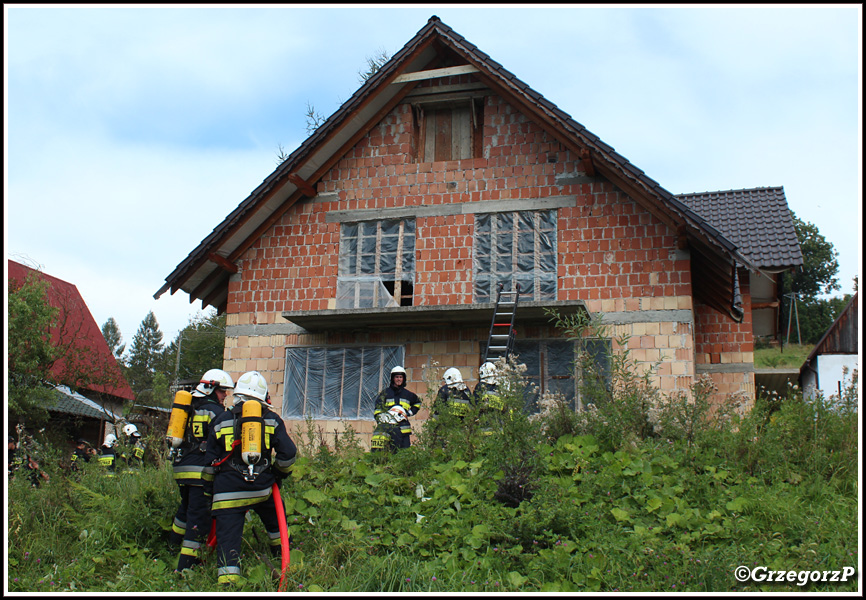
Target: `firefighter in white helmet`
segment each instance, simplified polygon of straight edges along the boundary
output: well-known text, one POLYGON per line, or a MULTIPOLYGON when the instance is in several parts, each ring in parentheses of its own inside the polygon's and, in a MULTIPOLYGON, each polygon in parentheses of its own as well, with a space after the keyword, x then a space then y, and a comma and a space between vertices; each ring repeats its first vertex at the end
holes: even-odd
POLYGON ((108 433, 105 437, 102 445, 100 448, 98 459, 100 464, 108 469, 108 476, 112 478, 115 474, 116 468, 116 451, 114 447, 116 445, 117 437, 112 433, 108 433))
POLYGON ((122 430, 126 438, 126 442, 131 455, 123 455, 126 459, 128 466, 133 467, 140 467, 143 463, 145 448, 142 441, 142 437, 136 426, 131 423, 127 423, 122 430))
POLYGON ((272 554, 276 556, 281 553, 280 530, 277 510, 284 511, 284 506, 277 507, 272 487, 275 482, 278 486, 289 474, 297 452, 296 446, 289 436, 283 420, 271 407, 267 381, 261 373, 252 370, 239 377, 233 396, 234 405, 215 420, 210 430, 207 446, 207 460, 213 473, 213 479, 206 485, 213 490, 212 512, 216 522, 218 581, 221 585, 241 582, 240 555, 245 517, 250 508, 257 513, 266 529, 272 554))
POLYGON ((401 366, 396 366, 390 370, 390 384, 377 395, 374 410, 374 418, 377 423, 371 441, 371 451, 377 451, 388 450, 393 451, 398 449, 410 447, 411 427, 407 418, 416 415, 420 409, 421 402, 417 395, 406 388, 407 376, 405 369, 401 366))
POLYGON ((452 367, 445 371, 443 378, 443 384, 438 391, 436 399, 432 411, 434 415, 441 414, 446 412, 456 415, 462 419, 469 411, 474 403, 474 397, 470 394, 467 385, 463 382, 462 374, 458 368, 452 367))
POLYGON ((479 380, 472 392, 479 407, 481 417, 485 424, 482 430, 482 434, 489 435, 493 433, 490 425, 494 423, 501 426, 502 422, 502 414, 505 409, 504 401, 501 396, 499 368, 492 361, 487 361, 479 367, 479 380))
POLYGON ((179 487, 181 501, 173 521, 171 538, 174 543, 181 543, 181 549, 176 570, 180 571, 201 563, 201 551, 212 526, 211 499, 205 492, 205 482, 213 477, 206 461, 206 446, 211 425, 215 419, 225 412, 224 403, 229 390, 234 388, 234 381, 228 373, 220 369, 207 370, 192 393, 192 402, 188 405, 187 419, 182 442, 174 455, 173 464, 174 477, 179 487))

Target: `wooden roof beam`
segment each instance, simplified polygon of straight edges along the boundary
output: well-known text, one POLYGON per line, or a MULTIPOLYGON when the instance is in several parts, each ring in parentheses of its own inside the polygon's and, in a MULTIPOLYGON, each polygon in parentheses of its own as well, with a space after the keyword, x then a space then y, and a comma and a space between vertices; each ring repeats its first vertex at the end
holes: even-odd
POLYGON ((585 172, 588 176, 593 177, 596 175, 595 169, 592 160, 590 150, 586 148, 582 148, 579 153, 580 160, 585 172))
POLYGON ((238 268, 237 265, 223 257, 213 252, 208 254, 208 259, 216 264, 229 273, 234 274, 238 272, 238 268))
POLYGON ((306 196, 310 198, 316 197, 317 193, 313 186, 296 173, 291 173, 286 178, 292 183, 306 196))

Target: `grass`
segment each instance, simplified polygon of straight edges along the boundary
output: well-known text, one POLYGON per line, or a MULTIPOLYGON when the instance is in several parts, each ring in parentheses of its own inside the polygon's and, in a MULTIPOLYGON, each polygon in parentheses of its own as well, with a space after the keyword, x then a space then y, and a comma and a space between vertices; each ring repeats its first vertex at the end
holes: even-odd
MULTIPOLYGON (((732 572, 739 565, 795 570, 834 570, 859 563, 857 470, 821 472, 818 441, 801 462, 785 461, 788 430, 801 415, 782 412, 762 431, 773 430, 760 440, 744 421, 740 426, 749 436, 729 431, 698 446, 653 437, 612 452, 600 448, 592 435, 565 435, 556 440, 535 440, 534 494, 515 507, 496 502, 495 493, 505 478, 500 457, 502 439, 477 448, 471 462, 423 443, 392 456, 373 455, 350 448, 318 451, 298 458, 291 481, 282 486, 293 541, 287 591, 340 592, 662 592, 857 591, 859 583, 810 583, 804 589, 793 583, 737 583, 732 572), (743 444, 762 452, 765 460, 737 461, 743 444)), ((204 566, 180 575, 173 572, 178 553, 165 542, 178 495, 167 465, 156 465, 108 479, 96 464, 79 474, 52 473, 52 481, 33 490, 25 479, 15 476, 9 486, 8 584, 10 592, 217 592, 215 557, 208 553, 204 566)), ((238 592, 276 592, 278 585, 263 557, 267 556, 261 522, 255 516, 246 526, 241 566, 246 580, 238 592)))
POLYGON ((786 344, 783 348, 775 347, 755 349, 754 354, 754 363, 756 368, 797 368, 801 367, 806 358, 814 347, 814 345, 786 344))

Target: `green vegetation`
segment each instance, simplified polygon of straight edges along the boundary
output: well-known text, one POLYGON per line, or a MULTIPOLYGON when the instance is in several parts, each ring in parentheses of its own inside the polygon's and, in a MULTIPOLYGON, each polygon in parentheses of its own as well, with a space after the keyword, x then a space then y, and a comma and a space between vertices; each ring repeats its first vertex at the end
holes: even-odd
MULTIPOLYGON (((740 566, 821 573, 858 565, 858 406, 856 377, 841 398, 760 400, 747 412, 733 399, 721 405, 711 403, 712 385, 701 379, 690 394, 665 398, 630 375, 626 360, 605 374, 607 385, 594 384, 598 396, 585 398, 594 408, 575 414, 558 396, 541 397, 539 413, 528 418, 521 410, 526 390, 519 367, 507 369, 503 413, 443 416, 419 429, 415 446, 392 455, 365 453, 351 431, 330 448, 311 424, 294 435, 301 452, 290 479, 282 487, 293 541, 287 591, 368 592, 619 592, 858 591, 859 580, 770 583, 738 582, 733 572, 740 566)), ((208 553, 204 566, 181 574, 173 573, 178 553, 165 542, 178 497, 169 468, 157 460, 143 470, 106 478, 96 464, 75 475, 49 470, 58 458, 45 456, 52 481, 33 490, 25 477, 16 476, 9 485, 8 585, 10 592, 217 592, 215 556, 208 553)), ((278 588, 261 523, 253 516, 244 534, 241 592, 275 592, 278 588)), ((585 335, 587 323, 571 323, 570 334, 585 335)))
POLYGON ((806 344, 786 344, 782 347, 766 347, 756 348, 754 352, 754 364, 756 368, 782 368, 799 369, 807 357, 814 347, 814 345, 806 344))

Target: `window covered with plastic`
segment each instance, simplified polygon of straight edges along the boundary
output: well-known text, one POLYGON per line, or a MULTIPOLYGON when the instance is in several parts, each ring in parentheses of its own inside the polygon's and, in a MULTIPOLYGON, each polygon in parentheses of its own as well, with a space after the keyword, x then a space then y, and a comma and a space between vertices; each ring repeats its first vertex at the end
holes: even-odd
POLYGON ((498 284, 502 282, 504 291, 513 291, 513 284, 520 284, 521 298, 528 300, 555 300, 557 287, 556 270, 557 258, 556 235, 557 211, 537 211, 477 214, 475 220, 475 234, 473 258, 475 302, 482 303, 495 301, 498 284))
POLYGON ((525 409, 531 413, 538 412, 540 395, 546 393, 560 393, 570 407, 574 410, 577 396, 576 382, 574 377, 575 343, 567 340, 520 340, 515 343, 514 354, 517 362, 526 365, 525 376, 529 383, 524 397, 525 409))
POLYGON ((376 395, 389 384, 391 368, 403 364, 404 351, 402 347, 369 346, 365 347, 299 347, 287 348, 285 387, 282 417, 292 419, 372 419, 376 395))
POLYGON ((412 305, 412 301, 415 278, 415 219, 394 219, 342 224, 341 232, 336 308, 375 308, 412 305))

